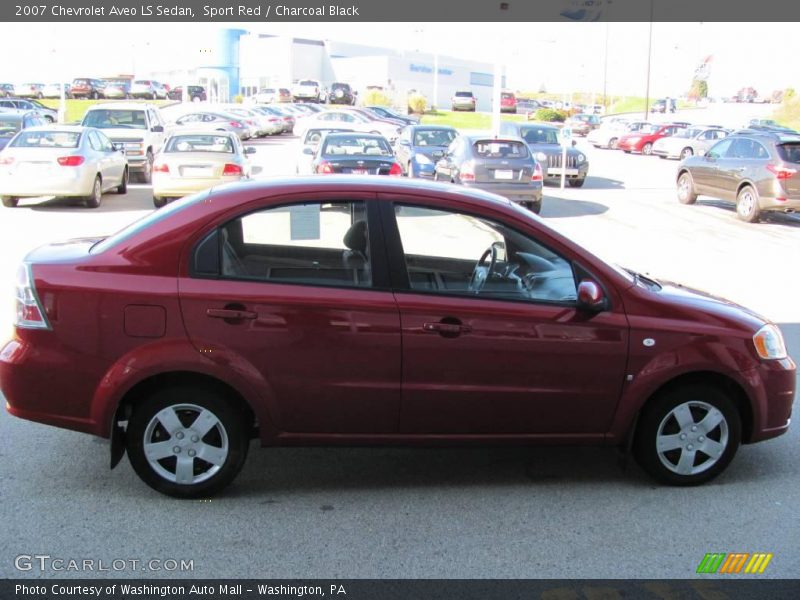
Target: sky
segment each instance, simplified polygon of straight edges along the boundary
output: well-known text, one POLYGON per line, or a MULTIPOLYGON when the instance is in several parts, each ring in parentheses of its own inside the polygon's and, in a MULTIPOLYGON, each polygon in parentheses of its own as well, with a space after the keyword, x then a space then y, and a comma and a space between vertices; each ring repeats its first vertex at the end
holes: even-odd
MULTIPOLYGON (((8 82, 69 80, 77 76, 100 76, 116 73, 132 73, 143 78, 150 72, 196 67, 199 44, 219 27, 240 27, 252 32, 359 43, 399 49, 424 51, 504 65, 509 89, 537 91, 543 83, 548 92, 602 92, 604 82, 610 94, 644 96, 646 87, 650 23, 255 23, 221 24, 201 23, 168 24, 156 23, 16 23, 0 23, 0 37, 6 47, 23 49, 14 60, 4 60, 0 70, 0 81, 8 82)), ((653 23, 650 60, 650 96, 677 96, 687 91, 695 69, 708 55, 712 56, 708 90, 711 95, 730 96, 742 87, 751 86, 767 96, 774 90, 796 85, 800 78, 800 64, 768 49, 772 40, 794 40, 797 23, 653 23)))

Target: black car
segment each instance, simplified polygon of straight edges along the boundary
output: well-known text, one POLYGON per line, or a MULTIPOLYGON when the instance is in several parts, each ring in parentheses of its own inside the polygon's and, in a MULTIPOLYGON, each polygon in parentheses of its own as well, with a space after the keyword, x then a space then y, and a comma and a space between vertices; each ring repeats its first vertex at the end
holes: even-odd
MULTIPOLYGON (((556 181, 560 180, 562 173, 562 159, 563 151, 559 137, 559 128, 550 125, 535 123, 501 122, 500 134, 517 136, 523 139, 534 156, 541 166, 545 180, 556 181)), ((585 154, 571 146, 566 149, 566 163, 565 179, 571 187, 582 187, 588 174, 589 164, 588 159, 585 154)))
POLYGON ((478 135, 460 135, 450 144, 443 157, 435 164, 434 181, 446 181, 495 193, 521 205, 536 213, 540 213, 542 202, 542 173, 541 168, 522 139, 510 136, 498 137, 490 137, 478 135))
POLYGON ((396 160, 391 146, 386 138, 379 134, 353 133, 329 133, 323 139, 315 155, 312 165, 312 172, 320 174, 391 175, 398 176, 402 175, 402 169, 396 160))
POLYGON ((327 98, 329 104, 334 104, 355 105, 355 95, 350 85, 346 83, 338 82, 334 82, 330 87, 327 98))
MULTIPOLYGON (((189 101, 196 102, 207 101, 207 94, 204 86, 190 85, 187 88, 187 97, 189 101)), ((171 89, 167 94, 168 99, 175 100, 183 100, 183 90, 182 86, 178 86, 171 89)))

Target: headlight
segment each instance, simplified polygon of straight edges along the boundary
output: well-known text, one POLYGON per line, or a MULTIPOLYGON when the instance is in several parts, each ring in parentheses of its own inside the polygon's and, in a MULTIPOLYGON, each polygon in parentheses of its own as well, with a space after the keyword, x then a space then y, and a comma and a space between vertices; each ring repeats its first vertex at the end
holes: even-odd
POLYGON ((547 159, 547 154, 546 154, 543 152, 537 152, 535 156, 535 158, 539 161, 546 161, 547 159))
POLYGON ((432 164, 432 162, 429 157, 423 154, 416 154, 414 157, 417 163, 422 164, 432 164))
POLYGON ((778 360, 787 358, 787 353, 784 341, 781 333, 777 326, 773 324, 767 324, 760 329, 753 337, 755 348, 758 354, 762 359, 769 360, 778 360))

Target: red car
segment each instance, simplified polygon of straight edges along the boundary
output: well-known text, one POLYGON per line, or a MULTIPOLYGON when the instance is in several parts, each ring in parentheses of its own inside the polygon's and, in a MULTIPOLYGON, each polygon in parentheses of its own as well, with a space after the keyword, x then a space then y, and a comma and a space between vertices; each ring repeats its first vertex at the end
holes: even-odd
POLYGON ((661 138, 670 136, 687 127, 683 124, 649 124, 635 132, 624 135, 620 137, 617 143, 617 148, 622 150, 626 153, 639 152, 645 155, 651 155, 654 143, 661 138))
POLYGON ((517 102, 516 98, 514 94, 509 92, 501 92, 501 112, 513 113, 517 113, 517 102))
POLYGON ((776 437, 787 432, 795 388, 795 368, 777 327, 738 305, 606 264, 547 226, 539 217, 498 196, 455 186, 391 178, 336 176, 284 179, 223 186, 167 205, 111 237, 44 246, 30 253, 18 272, 16 334, 0 351, 0 383, 11 415, 111 439, 112 467, 126 451, 137 474, 154 489, 179 497, 207 496, 230 484, 244 463, 251 437, 265 445, 564 443, 617 445, 632 452, 644 469, 662 482, 684 486, 706 482, 727 467, 740 445, 776 437))

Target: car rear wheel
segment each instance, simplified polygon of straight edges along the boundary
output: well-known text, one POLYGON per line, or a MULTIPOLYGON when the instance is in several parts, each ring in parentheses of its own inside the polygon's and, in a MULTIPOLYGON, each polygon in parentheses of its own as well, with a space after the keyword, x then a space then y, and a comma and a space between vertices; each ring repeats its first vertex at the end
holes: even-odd
POLYGON ((129 172, 127 167, 125 167, 120 185, 116 189, 117 194, 127 194, 127 189, 129 178, 129 172))
POLYGON ((758 222, 760 217, 760 208, 757 194, 751 186, 745 185, 739 192, 737 196, 736 207, 737 218, 750 223, 758 222))
POLYGON ((152 152, 148 151, 146 157, 143 170, 139 175, 139 179, 141 183, 148 184, 152 184, 152 170, 154 159, 152 152))
POLYGON ((618 145, 618 138, 611 138, 609 141, 608 145, 609 149, 617 149, 618 145))
POLYGON ((153 204, 156 208, 160 208, 166 205, 168 201, 168 199, 163 197, 155 196, 153 196, 153 204))
POLYGON ((692 148, 688 147, 686 147, 681 151, 680 156, 680 160, 684 160, 689 157, 693 156, 694 153, 692 148))
POLYGON ((20 198, 8 196, 2 196, 2 203, 4 207, 11 208, 17 207, 20 198))
POLYGON ((245 462, 249 443, 246 420, 232 403, 215 392, 197 387, 186 386, 161 389, 134 407, 126 434, 126 443, 131 463, 138 476, 149 486, 162 493, 183 498, 207 497, 220 491, 234 480, 245 462))
POLYGON ((695 203, 698 197, 694 188, 692 175, 688 172, 684 172, 679 176, 677 184, 677 194, 679 202, 682 204, 690 205, 695 203))
POLYGON ((709 481, 721 473, 733 459, 741 440, 741 418, 730 398, 717 388, 701 385, 690 385, 659 395, 646 405, 640 417, 634 442, 635 457, 644 470, 660 482, 679 486, 696 485, 709 481))
POLYGON ((578 188, 583 186, 585 182, 585 178, 581 178, 579 179, 569 179, 568 182, 569 186, 574 188, 578 188))
POLYGON ((100 175, 97 175, 94 181, 91 194, 83 199, 87 208, 97 208, 101 205, 102 199, 102 181, 100 175))
POLYGON ((651 155, 652 153, 652 147, 653 147, 652 143, 647 142, 642 148, 642 154, 645 155, 651 155))
POLYGON ((523 206, 535 214, 539 214, 541 212, 542 202, 541 200, 537 202, 527 202, 523 203, 523 206))

